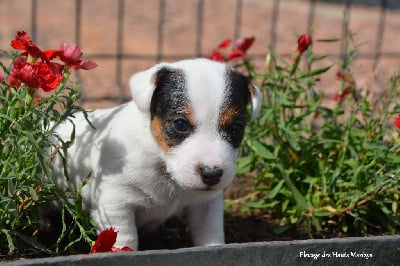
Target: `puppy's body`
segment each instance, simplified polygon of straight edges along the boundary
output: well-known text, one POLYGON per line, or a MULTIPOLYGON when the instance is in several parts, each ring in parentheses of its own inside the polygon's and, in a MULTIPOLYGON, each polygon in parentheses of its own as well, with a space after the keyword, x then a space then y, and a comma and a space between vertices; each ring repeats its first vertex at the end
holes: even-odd
MULTIPOLYGON (((82 115, 75 118, 76 134, 75 144, 68 150, 68 171, 70 180, 58 177, 57 181, 60 186, 74 188, 90 174, 90 182, 84 186, 82 191, 86 209, 99 225, 99 230, 114 226, 119 232, 116 246, 128 246, 138 249, 137 228, 144 227, 154 229, 169 217, 181 211, 185 210, 194 245, 211 245, 224 243, 222 189, 228 185, 234 176, 234 163, 239 145, 242 139, 245 121, 245 108, 249 98, 253 99, 252 106, 255 114, 259 106, 259 93, 244 76, 228 68, 223 64, 202 59, 181 61, 173 64, 161 64, 133 76, 130 84, 134 101, 114 108, 99 110, 90 113, 89 119, 96 129, 91 128, 82 115)), ((60 136, 67 140, 72 132, 72 125, 66 124, 58 129, 60 136)))

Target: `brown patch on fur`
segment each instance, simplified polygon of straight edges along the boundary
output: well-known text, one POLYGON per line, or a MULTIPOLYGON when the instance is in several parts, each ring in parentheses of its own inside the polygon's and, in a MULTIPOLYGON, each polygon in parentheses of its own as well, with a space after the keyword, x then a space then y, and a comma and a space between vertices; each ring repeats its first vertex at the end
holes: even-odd
MULTIPOLYGON (((177 145, 173 139, 169 136, 166 133, 164 129, 165 125, 166 122, 159 116, 154 116, 152 119, 150 127, 153 136, 158 144, 165 153, 169 153, 173 148, 173 147, 177 145)), ((194 113, 192 108, 191 107, 187 107, 180 111, 179 114, 187 119, 191 126, 194 127, 195 125, 194 113)))
POLYGON ((233 106, 228 106, 228 107, 224 109, 219 118, 219 123, 223 128, 226 127, 230 126, 234 121, 236 117, 238 112, 236 108, 233 106))
POLYGON ((165 153, 168 153, 171 149, 172 145, 168 138, 164 133, 163 128, 163 121, 160 117, 156 116, 152 119, 150 127, 152 134, 155 139, 161 148, 165 153))

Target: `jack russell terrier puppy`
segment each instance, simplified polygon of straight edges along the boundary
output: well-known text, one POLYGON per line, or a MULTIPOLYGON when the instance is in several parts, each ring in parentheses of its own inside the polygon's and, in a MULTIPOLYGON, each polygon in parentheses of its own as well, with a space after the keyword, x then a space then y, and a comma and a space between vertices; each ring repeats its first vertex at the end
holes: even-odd
POLYGON ((89 121, 93 124, 94 128, 89 125, 81 113, 74 120, 75 128, 69 123, 62 124, 57 130, 60 137, 65 141, 69 140, 72 130, 75 130, 75 141, 68 150, 67 163, 68 180, 62 176, 62 162, 58 161, 58 176, 56 172, 56 183, 65 188, 75 189, 86 178, 90 176, 89 182, 83 187, 82 192, 85 207, 97 223, 99 231, 112 226, 119 232, 116 246, 128 246, 137 250, 138 246, 137 228, 155 229, 169 217, 181 211, 185 212, 194 245, 198 246, 224 244, 223 217, 223 189, 230 184, 235 174, 235 159, 244 134, 246 119, 246 104, 251 103, 251 115, 254 119, 260 110, 261 94, 257 87, 251 84, 248 78, 224 64, 206 59, 192 59, 169 64, 162 63, 132 76, 130 86, 133 100, 127 103, 114 108, 98 110, 89 113, 89 121))

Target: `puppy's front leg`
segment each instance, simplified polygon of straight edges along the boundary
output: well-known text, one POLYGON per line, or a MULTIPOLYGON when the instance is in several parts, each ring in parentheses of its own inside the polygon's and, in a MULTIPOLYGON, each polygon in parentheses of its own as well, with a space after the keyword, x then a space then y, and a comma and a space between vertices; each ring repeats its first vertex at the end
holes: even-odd
POLYGON ((189 206, 186 210, 187 219, 191 234, 193 243, 196 246, 206 246, 223 244, 225 243, 224 234, 223 211, 223 199, 222 190, 217 195, 210 200, 196 205, 189 206))
POLYGON ((131 247, 135 250, 138 250, 138 236, 137 229, 135 223, 135 213, 134 208, 127 206, 121 206, 122 199, 118 200, 111 201, 100 198, 98 208, 91 211, 91 215, 98 223, 99 229, 103 230, 107 228, 114 227, 118 234, 116 242, 115 247, 121 248, 125 246, 131 247))

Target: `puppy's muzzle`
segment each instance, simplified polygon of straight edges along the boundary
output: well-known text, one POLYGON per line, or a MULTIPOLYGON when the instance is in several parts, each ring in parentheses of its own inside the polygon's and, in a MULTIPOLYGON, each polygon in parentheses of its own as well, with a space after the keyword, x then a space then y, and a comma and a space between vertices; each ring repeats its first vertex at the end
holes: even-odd
POLYGON ((199 167, 199 173, 202 179, 203 183, 207 185, 207 186, 211 186, 215 185, 219 183, 223 174, 223 169, 222 169, 218 167, 210 167, 202 165, 200 166, 199 167))

